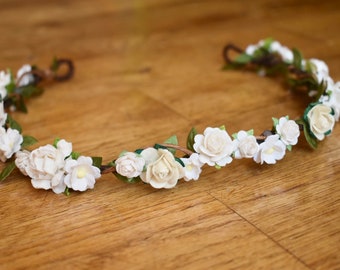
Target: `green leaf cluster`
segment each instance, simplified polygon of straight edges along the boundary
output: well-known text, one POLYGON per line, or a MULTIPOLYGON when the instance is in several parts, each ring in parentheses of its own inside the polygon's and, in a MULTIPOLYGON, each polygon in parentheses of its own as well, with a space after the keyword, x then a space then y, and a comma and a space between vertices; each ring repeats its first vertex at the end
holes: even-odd
POLYGON ((22 128, 20 124, 11 117, 12 116, 8 114, 7 117, 6 123, 9 128, 15 129, 19 131, 20 134, 22 132, 22 128))
POLYGON ((14 161, 13 161, 9 163, 8 163, 6 167, 1 171, 0 176, 0 181, 2 181, 6 179, 12 172, 15 168, 16 166, 14 161))
POLYGON ((306 140, 310 146, 314 149, 316 149, 318 144, 318 142, 314 135, 313 136, 310 130, 309 125, 307 121, 301 118, 301 119, 296 120, 296 123, 303 126, 303 130, 306 140))
POLYGON ((191 151, 195 152, 194 148, 193 146, 195 142, 194 139, 197 134, 197 130, 193 127, 190 131, 187 137, 187 141, 186 145, 187 149, 189 149, 191 151))

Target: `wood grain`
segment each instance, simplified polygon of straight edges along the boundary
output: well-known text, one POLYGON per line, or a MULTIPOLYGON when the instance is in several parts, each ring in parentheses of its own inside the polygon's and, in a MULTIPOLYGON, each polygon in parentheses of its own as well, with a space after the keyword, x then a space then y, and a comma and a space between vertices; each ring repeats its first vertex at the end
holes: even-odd
MULTIPOLYGON (((289 114, 293 118, 299 116, 308 102, 304 97, 291 93, 275 80, 240 71, 222 72, 222 48, 228 41, 244 47, 265 37, 274 37, 287 46, 300 48, 306 58, 319 58, 326 62, 335 81, 340 81, 339 48, 340 5, 338 1, 225 1, 153 0, 137 1, 79 0, 75 1, 1 0, 0 19, 1 30, 0 53, 0 71, 9 67, 15 71, 25 62, 47 67, 54 56, 68 57, 74 60, 76 67, 74 79, 64 83, 47 85, 45 94, 28 102, 29 114, 14 113, 13 117, 23 125, 24 133, 37 137, 40 145, 52 143, 56 136, 73 142, 73 149, 87 155, 103 156, 105 162, 111 161, 123 150, 129 150, 163 141, 175 133, 183 145, 188 132, 193 125, 201 132, 205 127, 225 125, 230 133, 253 128, 258 133, 271 126, 271 118, 289 114)), ((0 269, 269 269, 340 269, 340 231, 339 196, 340 128, 336 126, 332 135, 315 150, 310 150, 303 139, 284 159, 274 166, 256 164, 249 160, 236 161, 221 170, 206 168, 197 182, 181 182, 173 190, 155 190, 146 184, 124 184, 111 175, 105 175, 97 181, 95 189, 82 194, 74 192, 68 197, 47 191, 33 189, 28 179, 16 172, 0 185, 0 269)))

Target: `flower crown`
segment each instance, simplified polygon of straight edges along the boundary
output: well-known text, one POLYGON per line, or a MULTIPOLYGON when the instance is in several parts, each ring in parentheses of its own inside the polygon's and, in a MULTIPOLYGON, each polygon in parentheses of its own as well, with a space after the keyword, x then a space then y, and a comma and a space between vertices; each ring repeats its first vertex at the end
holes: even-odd
POLYGON ((177 136, 172 136, 162 143, 158 143, 151 147, 121 152, 120 156, 104 166, 101 157, 86 157, 72 150, 72 144, 62 139, 57 139, 52 143, 30 151, 26 149, 37 141, 33 136, 21 135, 21 126, 6 112, 15 110, 26 111, 25 99, 42 93, 42 88, 37 85, 48 79, 62 81, 71 78, 73 74, 73 65, 70 60, 56 59, 49 70, 41 70, 35 66, 25 65, 17 72, 16 79, 10 70, 0 72, 0 161, 8 163, 0 174, 0 180, 4 180, 16 168, 29 177, 34 188, 52 190, 56 193, 69 194, 70 190, 81 191, 94 188, 94 184, 101 174, 112 173, 119 179, 129 183, 142 182, 150 184, 153 188, 173 188, 181 178, 186 181, 198 180, 204 165, 213 166, 218 169, 227 165, 235 159, 249 158, 260 164, 274 164, 285 156, 287 150, 291 151, 293 145, 297 144, 301 130, 311 148, 316 148, 318 143, 332 132, 335 122, 339 120, 340 112, 340 82, 334 83, 324 62, 316 59, 304 59, 298 50, 290 49, 271 39, 265 39, 254 45, 249 45, 245 51, 231 44, 226 46, 223 53, 226 64, 223 69, 244 69, 256 71, 261 75, 283 75, 292 89, 303 89, 314 101, 308 105, 301 118, 292 120, 287 116, 272 119, 272 128, 255 137, 253 130, 240 130, 230 136, 225 127, 207 127, 201 135, 194 127, 189 132, 185 147, 178 145, 177 136), (232 50, 239 54, 232 60, 229 55, 232 50), (66 66, 66 72, 60 74, 60 66, 66 66))

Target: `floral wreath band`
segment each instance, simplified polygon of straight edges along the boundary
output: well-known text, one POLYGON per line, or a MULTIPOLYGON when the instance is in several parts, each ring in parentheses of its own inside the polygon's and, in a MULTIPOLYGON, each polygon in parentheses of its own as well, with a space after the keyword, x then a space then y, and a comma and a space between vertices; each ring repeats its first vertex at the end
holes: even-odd
POLYGON ((4 180, 16 168, 29 177, 34 188, 52 190, 56 193, 64 193, 68 195, 71 190, 82 191, 94 188, 96 180, 103 174, 112 173, 119 179, 128 183, 145 182, 156 188, 174 188, 180 178, 186 181, 198 180, 204 165, 212 166, 219 169, 229 164, 235 159, 249 158, 260 164, 274 164, 285 156, 287 150, 291 151, 293 146, 297 144, 302 130, 309 145, 314 148, 331 133, 340 115, 340 82, 335 83, 330 76, 326 63, 317 59, 304 59, 297 49, 291 50, 272 39, 265 39, 254 45, 250 45, 244 50, 230 44, 225 47, 223 54, 226 64, 223 69, 243 69, 255 71, 261 75, 282 75, 292 90, 304 90, 313 101, 306 108, 301 118, 292 120, 287 116, 272 119, 272 129, 264 131, 260 136, 255 136, 253 130, 240 130, 230 136, 225 127, 207 127, 200 135, 194 127, 189 132, 185 147, 178 145, 177 136, 172 136, 163 143, 158 143, 151 147, 121 152, 120 156, 103 166, 101 157, 86 157, 72 150, 72 144, 62 139, 56 139, 53 144, 49 144, 30 151, 27 149, 38 140, 30 136, 21 134, 21 127, 11 116, 9 112, 16 110, 27 112, 24 101, 28 98, 42 93, 41 83, 47 80, 63 81, 72 77, 74 70, 72 61, 65 59, 54 60, 50 69, 42 70, 35 66, 25 65, 19 69, 15 78, 10 70, 0 72, 0 160, 7 164, 0 174, 0 181, 4 180), (229 57, 231 50, 239 54, 233 59, 229 57))

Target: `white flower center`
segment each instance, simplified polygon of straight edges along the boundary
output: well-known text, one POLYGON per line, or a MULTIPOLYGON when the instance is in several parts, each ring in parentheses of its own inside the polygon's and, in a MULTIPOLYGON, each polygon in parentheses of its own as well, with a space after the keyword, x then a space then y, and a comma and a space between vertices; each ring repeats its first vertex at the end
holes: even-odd
POLYGON ((268 149, 264 152, 269 155, 270 155, 276 150, 272 147, 268 149))
POLYGON ((77 171, 77 178, 84 178, 87 174, 88 173, 87 168, 86 166, 79 166, 78 170, 77 171))

